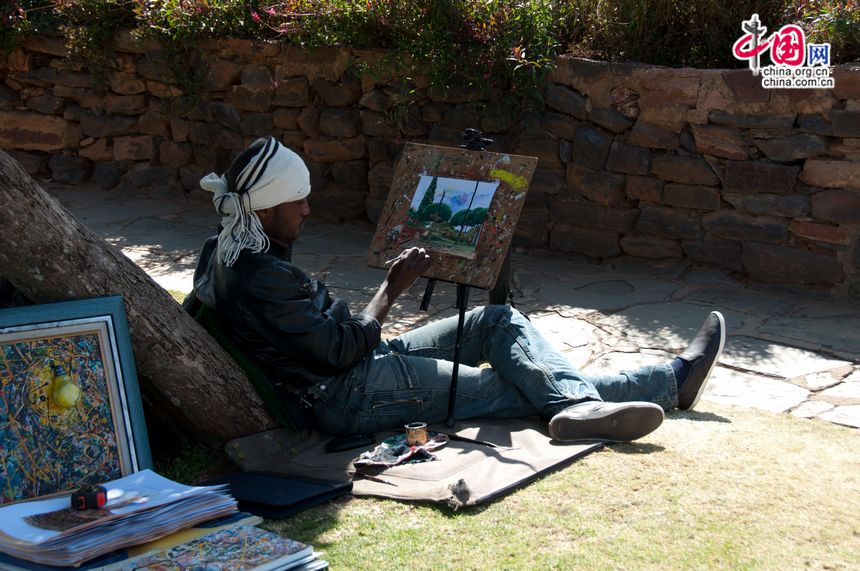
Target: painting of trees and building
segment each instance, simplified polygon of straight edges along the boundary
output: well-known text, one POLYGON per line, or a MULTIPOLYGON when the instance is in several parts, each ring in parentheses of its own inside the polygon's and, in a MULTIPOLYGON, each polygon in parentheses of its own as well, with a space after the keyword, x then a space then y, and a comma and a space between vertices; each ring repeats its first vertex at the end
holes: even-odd
POLYGON ((487 181, 460 179, 422 174, 420 178, 404 224, 394 230, 398 244, 404 247, 421 246, 434 251, 447 253, 472 259, 487 216, 487 210, 499 185, 499 180, 487 181))

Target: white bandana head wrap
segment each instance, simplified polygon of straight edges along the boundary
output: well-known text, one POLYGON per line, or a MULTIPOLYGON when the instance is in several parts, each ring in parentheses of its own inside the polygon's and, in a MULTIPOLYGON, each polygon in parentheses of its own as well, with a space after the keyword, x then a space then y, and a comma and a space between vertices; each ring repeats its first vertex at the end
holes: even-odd
POLYGON ((218 238, 217 254, 225 265, 232 266, 243 248, 255 252, 268 250, 269 240, 264 231, 255 210, 274 207, 282 203, 302 200, 310 193, 310 174, 302 159, 296 153, 270 137, 255 142, 251 148, 265 142, 260 149, 235 178, 235 189, 230 189, 227 176, 211 173, 200 181, 201 188, 214 193, 213 204, 220 215, 223 228, 218 238))

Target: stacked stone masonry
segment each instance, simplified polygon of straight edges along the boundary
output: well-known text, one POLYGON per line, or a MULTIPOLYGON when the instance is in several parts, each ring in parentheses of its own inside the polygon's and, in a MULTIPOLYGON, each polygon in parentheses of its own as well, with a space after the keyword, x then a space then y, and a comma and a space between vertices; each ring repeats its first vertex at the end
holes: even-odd
POLYGON ((200 192, 198 182, 205 173, 223 171, 234 154, 260 135, 273 135, 304 156, 312 173, 311 205, 317 215, 330 220, 378 219, 392 180, 398 152, 404 140, 456 147, 461 143, 463 128, 479 127, 496 141, 490 150, 536 156, 540 159, 517 231, 514 245, 586 256, 608 264, 673 268, 705 267, 735 278, 829 294, 841 299, 860 300, 860 64, 834 67, 835 88, 828 90, 764 90, 749 70, 701 70, 596 62, 562 55, 545 89, 545 112, 515 118, 494 104, 500 97, 489 90, 432 87, 422 78, 405 79, 385 68, 383 52, 334 48, 307 51, 272 43, 229 40, 202 45, 197 55, 194 104, 182 108, 183 83, 171 80, 159 46, 142 44, 121 33, 117 35, 112 68, 100 78, 66 57, 62 39, 34 37, 0 59, 0 148, 10 152, 32 175, 65 183, 182 194, 200 192))

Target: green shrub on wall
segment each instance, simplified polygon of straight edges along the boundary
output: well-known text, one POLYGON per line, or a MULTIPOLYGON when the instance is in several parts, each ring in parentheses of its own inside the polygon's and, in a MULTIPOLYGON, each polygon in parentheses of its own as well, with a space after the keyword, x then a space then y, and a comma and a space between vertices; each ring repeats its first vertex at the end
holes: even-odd
POLYGON ((139 35, 188 44, 193 44, 202 38, 213 37, 265 37, 269 35, 263 27, 256 24, 252 16, 259 7, 260 1, 225 0, 208 1, 204 0, 178 0, 148 1, 136 0, 128 3, 134 4, 138 20, 139 35))
POLYGON ((494 0, 292 0, 273 6, 260 5, 251 12, 253 21, 274 36, 302 46, 315 47, 334 45, 347 45, 360 48, 384 48, 392 51, 386 64, 393 64, 403 76, 419 74, 428 76, 434 85, 445 86, 451 83, 505 88, 505 94, 523 105, 534 98, 549 66, 565 42, 559 22, 565 22, 572 13, 572 3, 553 0, 533 0, 522 2, 494 0))
POLYGON ((17 1, 7 1, 0 3, 0 49, 8 51, 15 47, 19 38, 28 33, 40 33, 56 31, 56 13, 52 10, 53 6, 37 0, 19 0, 17 1))
POLYGON ((860 58, 860 11, 857 0, 741 0, 727 6, 719 0, 364 0, 118 0, 99 2, 92 0, 13 0, 0 7, 0 44, 9 48, 22 33, 54 31, 67 35, 74 50, 91 62, 98 62, 98 51, 119 26, 133 27, 141 37, 154 38, 181 55, 193 49, 201 38, 222 37, 277 39, 308 47, 340 45, 389 48, 399 69, 408 75, 410 71, 429 75, 435 85, 460 84, 503 87, 507 93, 522 101, 534 95, 557 53, 568 51, 597 59, 636 61, 672 66, 713 67, 743 67, 731 56, 731 46, 741 33, 741 21, 756 12, 771 31, 787 23, 799 23, 808 32, 808 41, 832 43, 833 64, 860 58))
POLYGON ((673 0, 618 0, 611 2, 599 0, 581 0, 581 26, 570 50, 596 59, 619 61, 639 61, 658 65, 724 68, 738 67, 739 63, 732 57, 731 48, 735 40, 742 35, 741 22, 757 12, 761 20, 771 32, 790 22, 786 19, 787 2, 783 0, 741 0, 727 4, 720 0, 699 0, 688 2, 673 0))
POLYGON ((860 61, 860 0, 814 0, 806 2, 800 2, 795 13, 796 18, 801 22, 807 34, 818 42, 829 42, 831 46, 831 51, 839 61, 845 62, 860 61))

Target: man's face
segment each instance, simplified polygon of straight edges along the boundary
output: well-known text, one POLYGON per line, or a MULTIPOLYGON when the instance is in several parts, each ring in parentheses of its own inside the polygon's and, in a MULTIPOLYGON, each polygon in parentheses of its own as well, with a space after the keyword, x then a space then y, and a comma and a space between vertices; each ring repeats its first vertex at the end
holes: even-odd
POLYGON ((284 242, 291 243, 297 239, 305 219, 310 213, 310 208, 306 198, 299 201, 282 203, 274 207, 257 211, 259 217, 264 230, 269 237, 284 242))

